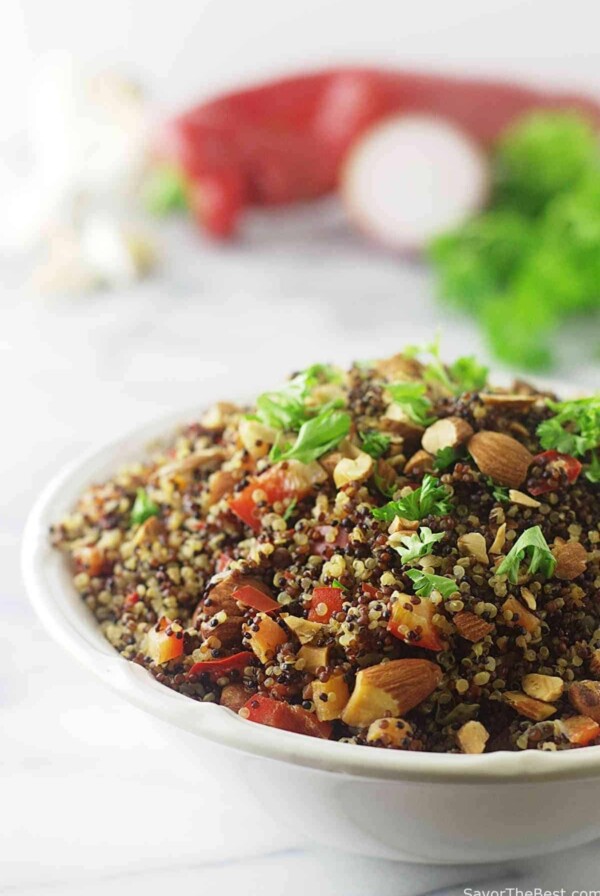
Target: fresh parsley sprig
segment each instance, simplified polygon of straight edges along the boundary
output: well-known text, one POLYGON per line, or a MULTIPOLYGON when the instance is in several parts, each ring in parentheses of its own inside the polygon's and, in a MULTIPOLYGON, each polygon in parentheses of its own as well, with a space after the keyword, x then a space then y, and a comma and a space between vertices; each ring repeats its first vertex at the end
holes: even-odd
POLYGON ((407 571, 406 575, 412 580, 414 590, 416 595, 422 597, 426 597, 430 596, 433 590, 438 591, 444 598, 448 598, 458 591, 459 589, 456 581, 447 577, 426 573, 416 569, 412 569, 407 571))
POLYGON ((272 428, 283 431, 299 431, 303 423, 314 415, 315 409, 307 406, 306 401, 314 387, 321 382, 335 382, 339 380, 339 376, 333 368, 327 365, 315 364, 294 376, 277 391, 266 392, 260 395, 256 402, 256 412, 251 417, 272 428))
POLYGON ((417 382, 400 382, 387 384, 386 389, 395 403, 399 405, 407 416, 414 422, 422 426, 427 426, 435 421, 435 417, 430 415, 431 401, 427 398, 425 384, 417 382))
POLYGON ((439 450, 434 457, 433 464, 434 469, 439 472, 445 470, 456 462, 461 455, 460 449, 449 446, 439 450))
POLYGON ((425 367, 424 374, 425 380, 431 382, 440 382, 451 394, 459 395, 468 391, 477 391, 485 387, 489 371, 487 367, 480 364, 474 356, 464 356, 457 359, 453 364, 448 367, 444 364, 441 358, 440 334, 438 333, 432 342, 421 346, 411 346, 404 353, 409 357, 427 356, 429 360, 425 367))
POLYGON ((596 451, 592 455, 592 459, 590 464, 584 475, 592 484, 600 484, 600 456, 596 451))
POLYGON ((336 447, 350 432, 351 418, 347 412, 337 410, 331 407, 327 407, 315 416, 302 423, 295 442, 283 449, 276 443, 271 450, 270 456, 272 461, 278 461, 294 459, 307 464, 336 447))
POLYGON ((131 525, 140 525, 151 517, 159 514, 160 507, 151 500, 144 488, 137 488, 136 497, 132 507, 130 519, 131 525))
POLYGON ((449 490, 430 474, 425 474, 421 486, 413 491, 405 497, 395 501, 391 501, 382 507, 372 509, 372 515, 377 519, 389 523, 397 516, 413 521, 422 519, 428 516, 442 516, 451 512, 452 508, 449 490))
POLYGON ((388 449, 391 441, 390 436, 376 430, 370 430, 360 434, 362 450, 375 459, 382 457, 388 449))
POLYGON ((552 554, 540 527, 534 526, 525 530, 517 540, 495 572, 499 575, 506 574, 512 584, 517 584, 520 566, 524 560, 529 560, 528 572, 532 575, 539 571, 547 578, 553 575, 556 564, 556 560, 552 554))
POLYGON ((537 429, 537 434, 544 449, 552 449, 562 453, 582 457, 589 451, 600 447, 600 395, 571 401, 557 402, 549 400, 548 405, 554 413, 553 417, 540 423, 537 429))
POLYGON ((419 531, 409 535, 404 535, 400 536, 401 545, 392 544, 392 546, 400 555, 404 564, 412 562, 430 553, 433 545, 444 538, 444 533, 433 533, 429 527, 420 527, 419 531))

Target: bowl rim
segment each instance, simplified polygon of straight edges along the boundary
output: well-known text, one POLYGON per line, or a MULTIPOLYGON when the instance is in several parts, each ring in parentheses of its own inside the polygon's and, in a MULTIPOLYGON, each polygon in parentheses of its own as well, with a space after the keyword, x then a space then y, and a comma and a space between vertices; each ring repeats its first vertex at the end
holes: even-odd
MULTIPOLYGON (((101 480, 148 449, 148 443, 165 438, 173 429, 200 414, 200 407, 168 413, 84 453, 61 469, 44 488, 31 510, 23 532, 21 552, 22 573, 27 592, 36 613, 51 636, 82 665, 128 701, 178 728, 241 752, 315 770, 366 779, 388 779, 421 782, 514 782, 592 778, 600 776, 600 746, 561 751, 504 751, 475 755, 380 750, 304 736, 252 723, 215 704, 197 702, 158 683, 144 668, 123 658, 102 635, 91 612, 84 605, 71 582, 66 557, 50 545, 48 527, 72 507, 76 497, 85 486, 101 480)), ((546 382, 539 385, 567 392, 566 387, 546 382)))

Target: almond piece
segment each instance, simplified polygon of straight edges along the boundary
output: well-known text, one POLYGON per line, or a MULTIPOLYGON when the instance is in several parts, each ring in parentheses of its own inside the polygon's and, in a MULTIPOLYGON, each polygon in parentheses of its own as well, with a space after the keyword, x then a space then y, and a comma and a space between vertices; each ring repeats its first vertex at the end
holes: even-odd
POLYGON ((432 455, 445 448, 452 447, 456 447, 468 441, 473 434, 473 430, 469 423, 459 417, 448 417, 438 420, 427 428, 422 438, 422 447, 432 455))
POLYGON ((423 365, 416 358, 409 358, 401 353, 388 358, 377 361, 374 365, 375 370, 385 379, 389 382, 402 381, 422 380, 423 376, 423 365))
POLYGON ((151 516, 144 521, 137 529, 133 539, 133 543, 136 547, 142 544, 153 541, 159 535, 161 524, 156 516, 151 516))
POLYGON ((490 548, 490 553, 495 554, 500 554, 503 550, 506 538, 506 523, 502 523, 497 530, 496 535, 492 544, 490 548))
POLYGON ((506 702, 521 715, 535 721, 543 721, 549 718, 557 712, 556 707, 536 699, 532 698, 521 692, 505 692, 503 697, 506 702))
POLYGON ((471 556, 481 564, 488 565, 489 560, 486 548, 486 544, 484 536, 480 533, 472 532, 459 536, 457 543, 458 548, 462 556, 471 556))
POLYGON ((296 617, 283 613, 281 617, 287 627, 295 634, 302 645, 310 643, 326 626, 322 623, 313 622, 300 617, 296 617))
POLYGON ((378 743, 386 747, 402 748, 407 749, 410 745, 413 735, 413 730, 411 724, 400 718, 383 718, 373 721, 369 727, 366 738, 368 743, 378 743))
POLYGON ((515 489, 509 489, 509 500, 513 503, 522 506, 534 508, 540 507, 541 503, 529 495, 515 489))
POLYGON ((600 679, 600 649, 595 649, 592 653, 589 660, 589 669, 591 674, 596 678, 600 679))
POLYGON ((539 632, 541 624, 539 618, 532 613, 521 604, 515 597, 510 595, 501 607, 505 621, 509 626, 520 627, 524 628, 529 633, 534 634, 539 632))
POLYGON ((581 543, 572 541, 553 547, 552 552, 557 562, 554 573, 555 577, 564 580, 572 580, 584 573, 587 567, 587 552, 581 543))
POLYGON ((177 475, 188 475, 199 469, 202 469, 223 461, 228 456, 224 449, 217 446, 201 449, 183 458, 159 466, 151 475, 150 480, 170 479, 177 475))
POLYGON ((433 457, 426 450, 420 449, 414 453, 406 463, 403 471, 406 475, 410 475, 417 469, 421 472, 431 472, 433 469, 433 457))
POLYGON ((581 714, 589 717, 595 721, 600 723, 600 681, 585 680, 584 681, 574 682, 570 687, 568 693, 569 700, 574 708, 581 714))
POLYGON ((459 730, 456 735, 456 739, 459 747, 464 754, 480 754, 484 752, 486 744, 489 738, 489 734, 485 727, 478 721, 471 720, 465 723, 459 730))
POLYGON ((521 410, 525 410, 532 406, 538 400, 538 396, 534 395, 529 395, 501 393, 480 393, 480 399, 484 405, 494 407, 502 407, 508 409, 521 410))
POLYGON ((494 625, 490 623, 473 613, 466 611, 462 611, 451 618, 459 633, 464 639, 474 643, 481 640, 494 630, 494 625))
POLYGON ((531 673, 524 676, 522 680, 523 691, 529 696, 547 703, 551 703, 557 700, 562 696, 564 689, 564 683, 562 679, 558 677, 535 673, 531 673))
POLYGON ((416 445, 421 439, 424 432, 424 427, 412 421, 409 417, 398 404, 391 403, 386 409, 381 422, 384 429, 395 433, 401 436, 407 444, 412 444, 416 445))
POLYGON ((517 489, 524 481, 533 458, 528 449, 515 439, 504 434, 492 431, 482 430, 471 437, 468 443, 468 449, 480 471, 485 475, 490 477, 494 483, 517 489))
POLYGON ((351 458, 345 457, 338 461, 333 471, 333 477, 335 484, 338 489, 351 482, 362 482, 369 478, 373 470, 374 464, 373 458, 365 452, 358 452, 356 458, 351 458))
POLYGON ((342 716, 342 720, 351 727, 366 727, 376 720, 387 715, 394 717, 401 717, 424 700, 435 690, 442 678, 442 670, 438 665, 428 660, 414 659, 399 659, 367 668, 358 672, 354 689, 342 716))

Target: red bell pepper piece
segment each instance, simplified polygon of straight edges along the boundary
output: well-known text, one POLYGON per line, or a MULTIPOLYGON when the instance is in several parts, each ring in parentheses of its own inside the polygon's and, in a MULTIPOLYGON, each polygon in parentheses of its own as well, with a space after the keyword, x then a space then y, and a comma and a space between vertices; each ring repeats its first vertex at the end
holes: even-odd
POLYGON ((333 587, 318 587, 314 589, 308 614, 308 621, 326 623, 336 614, 342 610, 343 600, 343 590, 333 587))
POLYGON ((320 722, 313 713, 298 706, 289 704, 258 694, 252 696, 240 711, 242 717, 259 724, 320 738, 327 739, 331 736, 333 726, 328 722, 320 722))
POLYGON ((564 485, 564 476, 568 485, 572 485, 577 479, 582 469, 581 462, 569 454, 562 454, 554 450, 549 450, 534 456, 533 464, 544 467, 551 475, 547 478, 532 480, 528 487, 529 493, 535 496, 556 490, 564 485))
POLYGON ((436 629, 432 619, 436 611, 434 606, 428 598, 421 598, 420 603, 409 610, 404 606, 402 600, 398 600, 392 607, 391 616, 387 628, 397 638, 409 644, 437 652, 443 650, 447 646, 436 629))
POLYGON ((271 509, 272 505, 277 502, 300 500, 312 491, 314 483, 313 472, 310 466, 294 461, 278 463, 253 479, 244 489, 232 495, 229 500, 229 506, 236 515, 256 532, 260 531, 260 517, 271 509), (254 493, 259 490, 265 493, 267 507, 258 507, 254 500, 254 493))
POLYGON ((258 611, 268 613, 281 609, 280 604, 271 598, 265 593, 251 585, 244 585, 233 592, 232 598, 258 611))
POLYGON ((220 573, 224 571, 227 567, 232 558, 230 555, 224 552, 221 552, 218 557, 215 566, 215 572, 220 573))
POLYGON ((254 653, 247 651, 241 651, 230 656, 211 660, 197 662, 192 666, 187 675, 188 678, 193 678, 205 673, 207 673, 213 677, 218 677, 234 670, 241 670, 254 662, 255 658, 254 653))
POLYGON ((156 157, 183 175, 188 201, 197 220, 213 237, 230 237, 244 208, 249 205, 270 205, 314 198, 336 189, 341 162, 357 137, 378 120, 395 113, 425 113, 444 117, 484 144, 490 144, 514 119, 535 108, 575 109, 586 113, 597 123, 600 119, 599 104, 584 97, 549 93, 518 85, 410 72, 356 68, 348 68, 286 78, 224 96, 195 107, 166 125, 157 139, 156 157))
POLYGON ((317 554, 323 556, 329 549, 333 553, 337 549, 344 549, 348 544, 349 538, 347 530, 343 528, 339 527, 334 542, 327 541, 325 536, 334 528, 331 526, 323 525, 315 527, 315 532, 322 536, 312 544, 312 551, 317 554))
POLYGON ((579 715, 563 720, 562 725, 570 743, 579 746, 586 746, 600 737, 600 725, 594 720, 589 717, 579 715))
POLYGON ((127 610, 131 609, 135 604, 139 602, 140 599, 138 594, 135 590, 127 595, 124 599, 123 604, 123 608, 127 610))

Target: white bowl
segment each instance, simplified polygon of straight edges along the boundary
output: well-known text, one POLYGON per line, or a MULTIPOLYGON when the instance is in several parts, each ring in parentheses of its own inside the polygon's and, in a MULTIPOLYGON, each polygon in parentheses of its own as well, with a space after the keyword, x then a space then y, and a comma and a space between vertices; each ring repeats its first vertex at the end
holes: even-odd
POLYGON ((367 855, 431 863, 485 862, 541 854, 591 841, 600 835, 600 746, 560 752, 499 752, 476 756, 390 751, 320 740, 251 723, 214 704, 198 703, 159 684, 145 669, 122 658, 105 639, 73 587, 66 557, 49 546, 48 527, 71 509, 84 487, 109 477, 121 465, 142 456, 151 440, 164 435, 178 422, 195 417, 179 413, 89 453, 55 477, 40 496, 29 518, 24 535, 22 554, 24 579, 32 602, 51 635, 82 664, 122 696, 160 720, 172 723, 173 739, 179 738, 178 728, 238 752, 239 762, 247 764, 247 780, 280 820, 322 843, 367 855))

